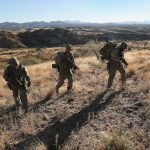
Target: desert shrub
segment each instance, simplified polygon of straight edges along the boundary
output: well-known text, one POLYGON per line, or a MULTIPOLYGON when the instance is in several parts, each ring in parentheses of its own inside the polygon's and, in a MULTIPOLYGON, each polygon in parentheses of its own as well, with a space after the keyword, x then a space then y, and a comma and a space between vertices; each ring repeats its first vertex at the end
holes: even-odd
POLYGON ((9 32, 3 31, 1 31, 0 34, 0 47, 3 48, 22 48, 26 46, 20 41, 20 40, 17 36, 9 32))
POLYGON ((94 54, 95 52, 98 53, 98 51, 102 45, 102 43, 92 40, 90 41, 84 45, 81 46, 76 49, 76 51, 75 55, 79 57, 79 56, 82 57, 80 56, 85 56, 96 55, 94 54))
POLYGON ((28 56, 30 57, 23 58, 21 61, 22 64, 26 65, 39 64, 44 62, 46 61, 38 57, 32 56, 28 56))
POLYGON ((7 64, 7 62, 0 62, 0 69, 2 69, 6 68, 7 64))
POLYGON ((131 142, 127 139, 126 135, 126 131, 121 127, 115 130, 110 133, 106 134, 107 133, 103 134, 102 138, 103 144, 104 142, 103 146, 103 149, 106 150, 133 150, 133 146, 131 142))

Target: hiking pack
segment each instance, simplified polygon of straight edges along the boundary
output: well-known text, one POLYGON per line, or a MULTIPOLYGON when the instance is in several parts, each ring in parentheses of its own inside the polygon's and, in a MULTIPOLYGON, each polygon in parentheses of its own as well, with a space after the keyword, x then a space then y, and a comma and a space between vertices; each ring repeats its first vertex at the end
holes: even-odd
POLYGON ((55 60, 55 64, 52 64, 52 68, 54 68, 58 69, 58 73, 59 72, 61 64, 59 63, 62 62, 63 52, 57 52, 56 56, 54 60, 55 60))
POLYGON ((73 61, 69 59, 69 58, 65 56, 64 52, 60 51, 62 52, 57 52, 55 59, 55 64, 52 64, 52 68, 57 68, 59 73, 60 68, 66 69, 67 68, 72 69, 70 68, 79 69, 74 63, 75 62, 71 62, 73 61))
POLYGON ((116 48, 117 46, 117 44, 116 43, 112 41, 108 41, 99 51, 100 56, 102 60, 108 60, 113 57, 115 58, 113 59, 118 58, 116 57, 118 53, 116 48))

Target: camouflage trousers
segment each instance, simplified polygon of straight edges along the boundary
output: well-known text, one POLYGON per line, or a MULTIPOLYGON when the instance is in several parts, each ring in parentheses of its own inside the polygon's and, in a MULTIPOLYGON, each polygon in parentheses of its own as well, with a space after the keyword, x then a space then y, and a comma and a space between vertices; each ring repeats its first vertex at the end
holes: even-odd
POLYGON ((121 75, 122 86, 123 85, 125 85, 126 81, 126 73, 123 65, 119 62, 120 63, 109 63, 107 64, 107 68, 109 76, 107 86, 107 88, 110 88, 112 86, 113 80, 116 74, 116 71, 119 71, 121 75))
POLYGON ((15 102, 16 107, 18 108, 20 105, 21 102, 23 107, 23 108, 27 113, 28 111, 28 106, 27 91, 24 89, 12 89, 13 95, 15 102))
POLYGON ((64 84, 65 79, 68 79, 68 82, 67 91, 71 90, 73 86, 73 75, 71 71, 69 70, 67 71, 60 71, 59 74, 59 80, 56 86, 56 92, 58 93, 59 88, 64 84))

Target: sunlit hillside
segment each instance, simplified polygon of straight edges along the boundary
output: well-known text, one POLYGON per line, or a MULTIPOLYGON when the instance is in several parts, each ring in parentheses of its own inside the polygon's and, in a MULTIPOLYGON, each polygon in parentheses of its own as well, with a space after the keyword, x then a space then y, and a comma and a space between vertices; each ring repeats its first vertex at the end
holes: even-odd
MULTIPOLYGON (((142 42, 137 43, 129 42, 131 49, 125 52, 125 57, 130 65, 126 68, 127 74, 127 83, 125 92, 120 90, 120 76, 118 72, 113 84, 113 91, 105 92, 108 76, 106 66, 106 64, 97 59, 93 52, 99 50, 103 43, 98 44, 92 43, 85 45, 79 45, 75 47, 74 54, 76 58, 75 60, 81 71, 81 73, 77 71, 74 74, 74 85, 72 93, 66 93, 66 82, 61 89, 59 94, 55 93, 54 88, 58 80, 58 72, 51 67, 57 48, 42 51, 37 53, 35 49, 27 51, 26 49, 21 55, 28 59, 27 54, 28 52, 30 57, 44 54, 49 58, 36 64, 32 62, 27 67, 31 77, 32 85, 28 90, 29 92, 29 113, 24 116, 22 111, 16 112, 13 108, 14 101, 11 93, 2 77, 3 69, 0 70, 0 124, 0 149, 2 150, 6 149, 29 150, 54 150, 52 149, 70 150, 146 150, 150 149, 150 96, 150 59, 149 40, 145 46, 142 42)), ((11 55, 7 52, 4 51, 0 57, 1 61, 3 59, 5 63, 11 55)), ((15 52, 12 56, 16 56, 20 58, 21 50, 15 52)), ((64 48, 58 48, 62 50, 64 48)))

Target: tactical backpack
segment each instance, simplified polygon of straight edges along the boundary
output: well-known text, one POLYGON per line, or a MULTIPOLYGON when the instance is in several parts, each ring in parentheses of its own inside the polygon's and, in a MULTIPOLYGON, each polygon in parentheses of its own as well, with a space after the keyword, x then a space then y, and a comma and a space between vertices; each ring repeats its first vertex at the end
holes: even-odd
POLYGON ((63 52, 57 52, 55 59, 55 64, 52 64, 52 68, 57 68, 59 72, 60 68, 62 62, 63 52))
POLYGON ((112 51, 116 48, 117 44, 114 42, 110 41, 106 43, 99 51, 100 56, 102 60, 109 60, 111 56, 112 51))
POLYGON ((16 74, 14 71, 13 67, 11 66, 9 66, 4 70, 3 77, 7 83, 8 86, 11 90, 13 86, 14 87, 19 89, 23 89, 21 88, 25 87, 25 83, 26 69, 21 63, 18 67, 19 70, 18 71, 19 74, 16 74), (22 76, 17 76, 20 75, 22 76))
POLYGON ((59 72, 60 69, 71 69, 72 68, 77 69, 78 67, 73 63, 75 62, 71 62, 73 61, 65 55, 65 52, 57 52, 55 59, 55 64, 52 64, 52 68, 57 68, 59 72))
POLYGON ((60 67, 62 62, 63 57, 63 53, 65 52, 57 52, 55 59, 55 62, 58 67, 60 67))
POLYGON ((111 59, 116 62, 119 62, 120 61, 119 48, 116 47, 115 49, 111 51, 111 59))

